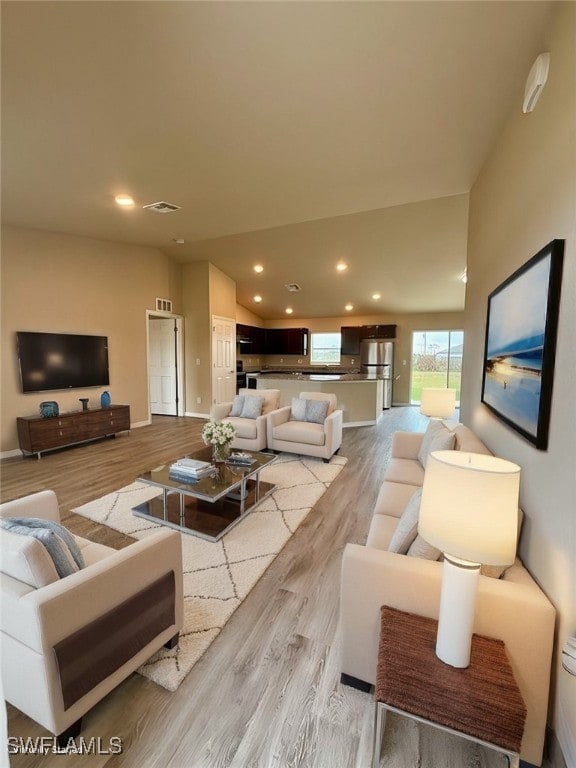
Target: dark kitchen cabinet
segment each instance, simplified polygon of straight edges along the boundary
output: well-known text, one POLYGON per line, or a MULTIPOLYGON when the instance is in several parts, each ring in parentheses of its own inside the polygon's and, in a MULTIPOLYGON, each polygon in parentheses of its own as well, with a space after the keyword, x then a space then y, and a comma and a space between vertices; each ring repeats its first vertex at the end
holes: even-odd
POLYGON ((266 329, 266 353, 278 355, 282 354, 291 355, 308 355, 308 329, 300 328, 282 328, 280 329, 266 329))
POLYGON ((341 326, 341 355, 360 355, 360 343, 362 339, 395 339, 396 335, 396 325, 369 325, 365 326, 341 326))
POLYGON ((308 355, 308 329, 298 328, 267 329, 241 324, 236 324, 236 339, 241 354, 308 355))
POLYGON ((361 326, 361 339, 372 339, 376 338, 381 339, 395 339, 396 335, 396 325, 369 325, 367 326, 361 326))
POLYGON ((240 353, 263 354, 266 352, 266 329, 258 327, 241 324, 236 324, 236 340, 239 347, 240 353))
POLYGON ((349 327, 341 327, 341 355, 348 355, 350 356, 359 355, 360 350, 361 326, 351 326, 349 327))

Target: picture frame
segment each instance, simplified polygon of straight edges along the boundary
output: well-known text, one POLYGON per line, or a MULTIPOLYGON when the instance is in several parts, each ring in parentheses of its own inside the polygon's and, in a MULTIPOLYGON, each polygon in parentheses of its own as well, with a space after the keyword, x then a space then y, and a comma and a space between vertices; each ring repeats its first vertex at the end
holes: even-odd
POLYGON ((488 297, 483 374, 481 401, 500 419, 540 450, 547 450, 553 382, 564 248, 564 240, 555 239, 549 243, 494 290, 488 297))

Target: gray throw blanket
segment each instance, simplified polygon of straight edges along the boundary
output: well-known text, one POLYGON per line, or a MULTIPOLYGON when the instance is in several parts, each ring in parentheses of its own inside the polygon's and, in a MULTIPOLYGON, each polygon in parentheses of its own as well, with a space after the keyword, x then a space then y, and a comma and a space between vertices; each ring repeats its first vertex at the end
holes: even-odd
POLYGON ((39 541, 43 545, 53 561, 60 579, 76 571, 63 547, 68 547, 69 552, 79 569, 84 568, 85 564, 83 556, 72 534, 61 524, 46 519, 22 517, 0 519, 0 527, 15 534, 31 536, 39 541))

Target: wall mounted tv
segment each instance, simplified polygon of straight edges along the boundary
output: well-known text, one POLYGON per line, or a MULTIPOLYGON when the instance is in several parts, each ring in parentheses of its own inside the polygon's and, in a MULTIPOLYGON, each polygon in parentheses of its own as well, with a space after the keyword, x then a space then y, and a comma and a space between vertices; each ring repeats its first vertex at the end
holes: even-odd
POLYGON ((22 390, 25 393, 109 385, 108 352, 108 339, 104 336, 84 335, 60 333, 17 332, 17 344, 22 390))

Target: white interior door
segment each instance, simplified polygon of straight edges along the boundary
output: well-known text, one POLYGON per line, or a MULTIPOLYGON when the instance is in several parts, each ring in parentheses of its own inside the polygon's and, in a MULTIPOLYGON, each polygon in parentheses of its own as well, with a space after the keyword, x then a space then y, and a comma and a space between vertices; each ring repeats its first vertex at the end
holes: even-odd
POLYGON ((213 367, 212 380, 212 404, 232 401, 236 393, 236 344, 235 319, 225 318, 212 316, 212 363, 213 367))
POLYGON ((177 322, 175 318, 151 317, 149 319, 149 373, 150 409, 152 414, 167 415, 178 415, 177 392, 177 322))

